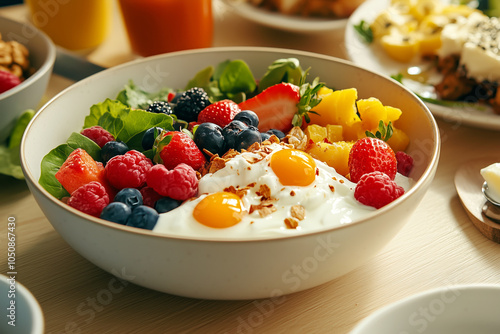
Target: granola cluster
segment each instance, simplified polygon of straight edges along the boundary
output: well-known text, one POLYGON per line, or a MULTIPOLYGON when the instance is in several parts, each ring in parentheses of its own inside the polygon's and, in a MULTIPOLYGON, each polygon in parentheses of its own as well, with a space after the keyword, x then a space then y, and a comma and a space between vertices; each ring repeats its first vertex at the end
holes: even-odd
MULTIPOLYGON (((200 172, 200 177, 209 173, 213 173, 225 167, 227 162, 237 156, 245 152, 255 153, 251 155, 242 155, 245 160, 250 164, 254 164, 266 158, 269 154, 273 152, 271 145, 278 144, 288 148, 305 149, 307 142, 307 138, 299 127, 295 127, 289 133, 281 142, 277 137, 273 135, 269 139, 262 142, 261 144, 255 143, 246 150, 239 152, 235 150, 230 150, 220 157, 216 154, 212 155, 210 159, 200 172)), ((268 185, 261 184, 255 193, 260 197, 260 203, 250 205, 249 213, 257 212, 261 218, 271 214, 277 210, 276 205, 277 199, 271 196, 271 191, 268 185)), ((284 219, 285 226, 290 229, 294 229, 299 226, 299 222, 305 218, 305 208, 300 205, 292 205, 290 212, 290 216, 284 219)), ((231 186, 224 189, 225 192, 229 192, 235 194, 241 198, 245 196, 250 189, 256 187, 256 183, 251 183, 244 187, 237 187, 231 186)), ((294 195, 292 189, 291 196, 294 195)))
POLYGON ((18 77, 21 81, 27 78, 33 71, 30 65, 29 56, 29 52, 27 48, 22 44, 16 41, 4 41, 0 32, 0 71, 6 71, 11 73, 18 77))

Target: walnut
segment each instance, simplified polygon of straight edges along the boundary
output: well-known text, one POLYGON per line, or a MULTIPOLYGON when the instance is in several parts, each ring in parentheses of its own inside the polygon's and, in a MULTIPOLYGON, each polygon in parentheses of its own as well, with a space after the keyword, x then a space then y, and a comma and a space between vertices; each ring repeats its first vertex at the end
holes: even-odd
POLYGON ((304 151, 307 148, 308 142, 307 136, 304 133, 300 128, 301 127, 295 127, 290 130, 290 132, 284 137, 283 142, 290 144, 293 148, 304 151))
POLYGON ((23 45, 16 41, 3 41, 0 33, 0 70, 6 71, 11 73, 18 77, 19 79, 24 80, 27 76, 31 74, 32 70, 30 67, 29 56, 29 52, 27 48, 23 45))
POLYGON ((305 217, 305 209, 303 206, 299 205, 293 205, 291 208, 291 216, 299 220, 303 220, 305 217))
POLYGON ((298 226, 299 225, 297 220, 294 218, 286 218, 284 221, 287 228, 290 229, 296 229, 298 226))

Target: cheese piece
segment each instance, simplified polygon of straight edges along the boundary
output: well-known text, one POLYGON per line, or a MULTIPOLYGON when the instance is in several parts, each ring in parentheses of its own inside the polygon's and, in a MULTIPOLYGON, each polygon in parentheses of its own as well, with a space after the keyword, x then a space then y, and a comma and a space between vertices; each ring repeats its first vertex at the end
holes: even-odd
POLYGON ((480 170, 482 176, 488 185, 488 193, 492 198, 498 202, 500 202, 500 163, 495 163, 480 170))

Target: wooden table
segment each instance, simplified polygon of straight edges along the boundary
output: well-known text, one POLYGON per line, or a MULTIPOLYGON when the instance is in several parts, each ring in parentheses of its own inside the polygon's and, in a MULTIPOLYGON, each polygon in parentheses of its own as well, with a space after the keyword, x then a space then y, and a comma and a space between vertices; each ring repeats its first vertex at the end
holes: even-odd
MULTIPOLYGON (((284 303, 270 307, 263 301, 213 301, 189 299, 160 293, 130 284, 122 288, 109 289, 114 277, 90 263, 70 248, 54 230, 37 205, 24 182, 4 177, 0 177, 0 216, 3 222, 0 226, 0 240, 6 255, 7 218, 15 216, 17 240, 17 279, 31 290, 43 308, 47 333, 313 333, 348 333, 356 323, 380 307, 425 290, 455 284, 482 283, 500 283, 500 246, 484 237, 471 223, 455 191, 454 174, 461 165, 473 159, 496 155, 499 161, 500 132, 468 127, 457 123, 438 120, 442 137, 441 159, 434 182, 409 222, 383 250, 365 265, 342 277, 310 290, 287 296, 284 303)), ((344 57, 343 31, 304 35, 283 32, 258 25, 235 16, 216 1, 214 46, 245 45, 271 46, 300 49, 344 57)), ((103 66, 112 66, 133 59, 117 13, 111 37, 100 47, 86 57, 103 66)), ((72 82, 53 74, 46 96, 50 97, 72 82)), ((1 8, 0 14, 23 20, 26 16, 24 6, 1 8)), ((2 254, 0 261, 2 273, 7 272, 7 256, 2 254)))

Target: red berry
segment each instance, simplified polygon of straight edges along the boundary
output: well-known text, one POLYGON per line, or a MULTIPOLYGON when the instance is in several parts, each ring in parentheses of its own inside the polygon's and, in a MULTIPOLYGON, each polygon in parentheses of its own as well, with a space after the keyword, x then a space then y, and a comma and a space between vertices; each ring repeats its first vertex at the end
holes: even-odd
POLYGON ((404 176, 409 176, 410 172, 413 167, 414 162, 412 157, 406 153, 402 151, 399 151, 395 153, 395 154, 397 162, 397 171, 404 176))
POLYGON ((375 171, 362 175, 356 186, 354 194, 355 199, 362 203, 362 204, 374 207, 378 209, 390 203, 405 193, 404 189, 396 184, 396 182, 390 179, 384 172, 375 171))
POLYGON ((71 194, 77 189, 84 185, 93 181, 96 181, 102 184, 107 190, 110 198, 114 197, 115 190, 110 186, 105 177, 104 172, 104 168, 102 164, 95 161, 85 150, 78 148, 71 153, 55 175, 56 178, 67 191, 71 194))
POLYGON ((147 185, 152 188, 159 194, 177 200, 186 200, 196 195, 198 190, 198 179, 195 170, 188 165, 181 163, 171 170, 167 170, 165 166, 160 164, 152 167, 149 172, 147 178, 147 185))
POLYGON ((162 162, 169 170, 175 168, 179 163, 184 163, 196 170, 200 169, 205 164, 206 160, 205 156, 203 154, 192 139, 185 133, 176 131, 170 131, 165 134, 164 141, 166 136, 171 136, 170 142, 164 146, 158 148, 162 162))
POLYGON ((150 207, 154 208, 155 202, 164 196, 159 195, 153 188, 146 186, 140 189, 141 194, 143 197, 143 204, 150 207))
POLYGON ((114 136, 106 130, 100 126, 95 125, 89 128, 86 128, 81 131, 81 134, 87 137, 95 142, 102 148, 107 142, 115 140, 114 136))
POLYGON ((259 119, 259 125, 258 127, 260 132, 265 132, 271 129, 276 129, 287 133, 292 127, 292 122, 293 118, 298 111, 297 105, 300 101, 300 87, 289 83, 281 83, 269 87, 254 97, 247 100, 239 104, 240 110, 251 110, 255 112, 259 119))
POLYGON ((152 162, 142 153, 133 149, 123 155, 119 155, 114 157, 109 160, 105 167, 106 177, 111 185, 118 189, 129 188, 140 188, 146 183, 146 174, 152 166, 152 162))
POLYGON ((7 71, 1 70, 0 71, 0 94, 20 84, 21 80, 15 75, 7 71))
POLYGON ((109 197, 105 188, 100 182, 93 181, 80 187, 73 192, 67 202, 68 205, 78 210, 96 217, 99 217, 103 209, 108 205, 110 201, 109 197))
POLYGON ((226 99, 211 104, 206 107, 199 113, 197 121, 200 123, 210 122, 218 125, 222 128, 231 122, 236 114, 240 112, 241 110, 237 103, 228 99, 226 99))
POLYGON ((369 137, 367 137, 357 140, 351 149, 348 162, 351 181, 357 183, 363 174, 369 173, 375 171, 379 171, 388 175, 393 181, 397 172, 397 163, 394 151, 392 149, 387 143, 380 139, 369 137))

